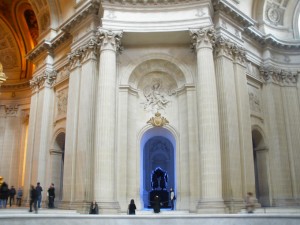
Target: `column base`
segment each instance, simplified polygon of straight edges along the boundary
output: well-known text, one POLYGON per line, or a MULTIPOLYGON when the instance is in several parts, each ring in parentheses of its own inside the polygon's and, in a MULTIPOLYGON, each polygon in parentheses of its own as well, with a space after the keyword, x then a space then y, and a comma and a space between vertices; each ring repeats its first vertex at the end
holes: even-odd
POLYGON ((198 202, 197 209, 197 213, 202 214, 223 214, 227 212, 228 210, 224 203, 225 202, 221 199, 218 199, 214 200, 201 200, 198 202))
POLYGON ((299 200, 295 199, 291 199, 285 198, 287 199, 273 199, 273 203, 272 206, 279 207, 292 207, 299 206, 299 200))

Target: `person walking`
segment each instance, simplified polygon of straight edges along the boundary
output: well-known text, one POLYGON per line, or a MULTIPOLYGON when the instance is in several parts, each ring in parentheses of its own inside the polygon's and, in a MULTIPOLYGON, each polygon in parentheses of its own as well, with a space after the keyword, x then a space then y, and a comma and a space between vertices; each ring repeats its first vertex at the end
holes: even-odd
POLYGON ((128 214, 131 215, 135 215, 136 206, 133 199, 131 199, 130 204, 128 206, 128 214))
POLYGON ((48 197, 49 203, 48 207, 50 208, 54 208, 55 191, 54 185, 53 183, 52 183, 49 188, 48 191, 48 197))
POLYGON ((35 212, 36 213, 38 212, 37 209, 38 211, 37 206, 37 192, 35 188, 34 189, 34 185, 31 185, 30 192, 30 207, 29 212, 33 212, 32 207, 33 205, 35 212))
POLYGON ((17 206, 19 206, 20 208, 22 199, 23 193, 23 191, 21 187, 19 187, 17 192, 16 201, 17 206))
POLYGON ((10 208, 12 206, 12 202, 15 203, 15 199, 16 191, 14 187, 15 186, 11 186, 10 190, 9 191, 9 200, 10 208))
POLYGON ((40 185, 40 182, 38 182, 36 187, 37 197, 38 208, 42 208, 41 207, 42 193, 43 189, 40 185))
POLYGON ((160 213, 161 204, 160 199, 160 198, 157 194, 154 198, 154 202, 153 207, 154 213, 160 213))

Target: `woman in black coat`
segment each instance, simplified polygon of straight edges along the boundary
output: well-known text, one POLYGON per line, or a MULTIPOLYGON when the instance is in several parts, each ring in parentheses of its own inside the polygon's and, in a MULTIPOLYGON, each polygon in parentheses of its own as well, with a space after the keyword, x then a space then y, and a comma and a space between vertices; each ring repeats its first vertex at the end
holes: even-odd
POLYGON ((136 206, 133 199, 131 199, 130 204, 128 206, 128 214, 131 215, 135 215, 136 206))

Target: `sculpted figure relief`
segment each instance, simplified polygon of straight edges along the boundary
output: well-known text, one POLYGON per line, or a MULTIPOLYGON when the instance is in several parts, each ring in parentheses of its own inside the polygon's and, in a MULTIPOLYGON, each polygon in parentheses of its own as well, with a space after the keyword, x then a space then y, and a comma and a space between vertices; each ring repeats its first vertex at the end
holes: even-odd
POLYGON ((157 111, 161 109, 165 109, 166 106, 169 101, 165 96, 167 96, 166 95, 161 88, 162 88, 161 81, 160 79, 153 79, 151 85, 146 86, 143 92, 146 99, 146 101, 144 105, 144 109, 148 111, 154 110, 157 111))

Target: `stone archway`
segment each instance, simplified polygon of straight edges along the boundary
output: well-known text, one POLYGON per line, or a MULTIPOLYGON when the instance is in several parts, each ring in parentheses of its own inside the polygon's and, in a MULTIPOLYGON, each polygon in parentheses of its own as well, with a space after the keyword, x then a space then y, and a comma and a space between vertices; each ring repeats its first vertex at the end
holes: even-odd
POLYGON ((254 159, 255 177, 255 181, 256 193, 258 201, 263 207, 266 207, 271 206, 269 188, 269 175, 268 154, 268 149, 267 149, 265 144, 264 139, 260 131, 256 130, 253 130, 252 133, 253 151, 254 159))

